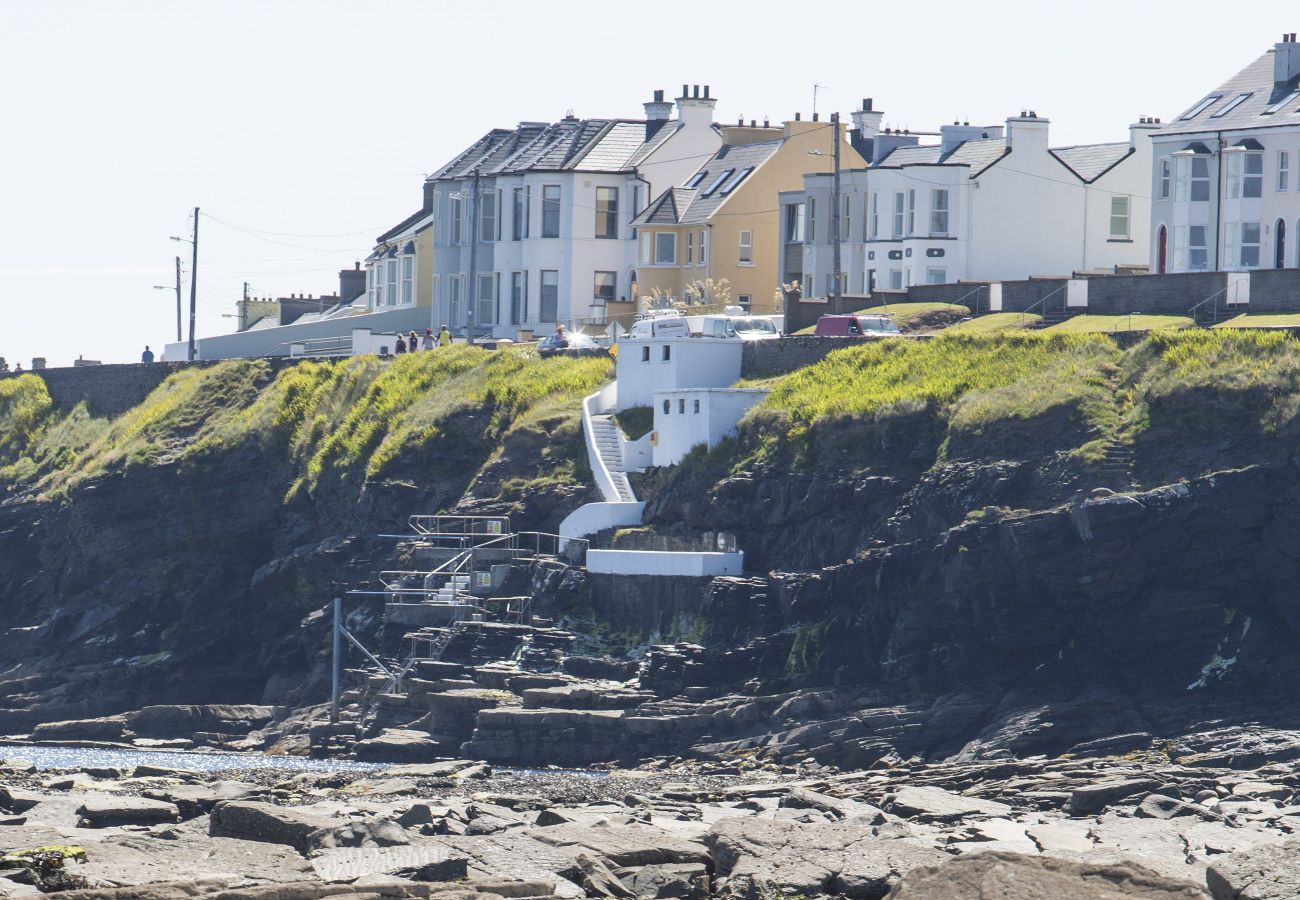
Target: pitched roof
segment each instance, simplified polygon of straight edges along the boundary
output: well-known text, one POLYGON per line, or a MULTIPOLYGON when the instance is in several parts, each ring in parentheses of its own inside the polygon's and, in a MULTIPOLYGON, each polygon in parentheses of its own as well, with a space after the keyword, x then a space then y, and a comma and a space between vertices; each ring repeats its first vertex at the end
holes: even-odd
POLYGON ((1298 124, 1294 114, 1300 110, 1300 97, 1295 97, 1271 114, 1265 110, 1285 100, 1300 88, 1300 77, 1276 85, 1274 81, 1274 50, 1270 49, 1217 88, 1196 101, 1156 134, 1178 134, 1248 128, 1264 128, 1298 124), (1234 102, 1244 95, 1248 95, 1234 106, 1234 102))
POLYGON ((964 141, 950 152, 943 160, 945 164, 968 165, 971 169, 971 177, 975 177, 1000 160, 1007 152, 1006 142, 1000 138, 964 141))
POLYGON ((910 144, 896 147, 887 154, 877 163, 878 167, 893 167, 905 165, 926 164, 937 164, 941 162, 941 149, 939 145, 920 145, 910 144))
POLYGON ((695 184, 696 188, 674 187, 665 192, 635 220, 634 224, 668 224, 687 225, 704 224, 733 193, 722 190, 730 180, 746 169, 757 169, 781 148, 784 139, 737 145, 725 145, 686 182, 695 184), (714 182, 725 174, 727 178, 715 186, 714 182))
POLYGON ((1049 152, 1059 160, 1085 183, 1091 183, 1132 153, 1133 149, 1128 142, 1107 143, 1050 149, 1049 152))

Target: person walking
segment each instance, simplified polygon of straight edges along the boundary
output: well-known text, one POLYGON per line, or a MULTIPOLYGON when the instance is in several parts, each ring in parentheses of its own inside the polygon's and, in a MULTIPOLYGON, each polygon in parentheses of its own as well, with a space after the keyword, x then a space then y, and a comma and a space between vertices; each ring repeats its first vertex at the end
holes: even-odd
POLYGON ((409 332, 408 339, 408 351, 414 353, 419 349, 419 343, 416 332, 413 330, 409 332))
POLYGON ((141 355, 141 364, 150 364, 154 362, 155 356, 147 344, 141 355))
POLYGON ((404 354, 407 350, 406 342, 402 334, 398 332, 394 352, 394 354, 404 354))
POLYGON ((431 328, 424 328, 424 334, 421 340, 421 350, 432 350, 435 345, 435 341, 432 330, 431 328))
POLYGON ((437 342, 439 346, 448 346, 452 344, 452 337, 446 325, 445 324, 440 327, 437 342))

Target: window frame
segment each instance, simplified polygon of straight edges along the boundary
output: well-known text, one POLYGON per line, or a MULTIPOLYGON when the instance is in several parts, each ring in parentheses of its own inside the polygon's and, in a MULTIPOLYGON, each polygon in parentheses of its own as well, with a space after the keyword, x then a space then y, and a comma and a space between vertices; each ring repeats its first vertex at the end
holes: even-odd
POLYGON ((677 233, 660 231, 653 233, 654 237, 653 244, 654 260, 653 265, 660 266, 677 266, 677 233), (666 255, 661 253, 662 249, 671 245, 670 258, 665 258, 666 255), (669 240, 670 244, 664 242, 665 237, 669 240))
POLYGON ((879 233, 878 227, 879 221, 879 192, 872 192, 870 196, 870 240, 874 240, 878 239, 879 233))
POLYGON ((738 233, 738 265, 745 266, 750 266, 754 265, 753 256, 753 233, 752 229, 740 229, 738 233))
POLYGON ((1289 150, 1281 149, 1277 151, 1277 168, 1275 184, 1275 191, 1280 192, 1286 192, 1290 190, 1289 184, 1290 166, 1290 154, 1289 150))
POLYGON ((412 305, 414 301, 414 254, 404 254, 401 258, 401 305, 412 305))
POLYGON ((950 191, 946 188, 931 188, 931 197, 930 237, 948 237, 950 222, 950 191), (942 206, 939 205, 940 194, 943 201, 942 206), (943 216, 940 223, 939 216, 943 216))
POLYGON ((1158 199, 1165 200, 1169 200, 1171 195, 1172 175, 1172 167, 1170 163, 1170 159, 1166 157, 1161 159, 1158 180, 1159 184, 1158 193, 1158 199))
POLYGON ((892 235, 893 239, 901 239, 904 235, 905 211, 906 194, 902 191, 895 191, 894 196, 893 226, 892 235))
POLYGON ((593 305, 606 305, 617 301, 617 271, 598 270, 593 272, 593 305), (603 297, 601 293, 601 276, 608 276, 608 297, 603 297))
POLYGON ((1110 200, 1108 239, 1112 241, 1127 241, 1131 239, 1131 214, 1132 208, 1130 195, 1113 195, 1110 200), (1122 212, 1117 213, 1116 208, 1117 203, 1122 204, 1122 212), (1121 231, 1116 231, 1118 224, 1121 231))
POLYGON ((539 322, 546 323, 558 321, 559 312, 558 308, 559 292, 559 270, 548 270, 544 269, 540 271, 539 292, 539 322), (553 313, 548 319, 547 280, 547 275, 552 276, 553 283, 549 286, 554 292, 551 302, 552 308, 549 312, 553 313))
POLYGON ((619 188, 615 186, 596 186, 595 191, 595 224, 594 235, 597 240, 617 240, 619 236, 619 188), (602 193, 612 192, 613 198, 611 202, 606 201, 602 209, 602 193))
POLYGON ((562 228, 561 219, 561 211, 563 192, 561 184, 542 184, 542 220, 540 237, 544 239, 558 239, 561 235, 562 228), (547 196, 552 190, 556 193, 554 197, 547 196))

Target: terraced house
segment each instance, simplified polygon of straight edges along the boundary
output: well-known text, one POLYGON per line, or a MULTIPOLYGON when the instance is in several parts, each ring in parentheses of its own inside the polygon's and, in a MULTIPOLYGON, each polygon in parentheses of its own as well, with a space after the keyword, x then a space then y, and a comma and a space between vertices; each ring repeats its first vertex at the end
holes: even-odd
MULTIPOLYGON (((832 123, 796 118, 777 127, 738 124, 722 126, 722 145, 710 159, 670 189, 658 195, 633 224, 638 228, 640 246, 636 274, 640 291, 676 301, 710 305, 732 302, 758 314, 781 312, 775 296, 779 285, 776 249, 780 220, 775 202, 779 193, 797 187, 804 171, 831 171, 835 136, 832 123)), ((864 162, 840 128, 842 165, 861 166, 864 162)))
POLYGON ((686 176, 714 153, 722 139, 712 120, 715 103, 708 86, 683 86, 682 95, 668 103, 660 90, 644 106, 644 119, 582 119, 569 115, 557 122, 522 122, 514 128, 489 131, 427 179, 423 209, 388 233, 368 262, 374 304, 386 303, 394 290, 400 303, 429 304, 431 328, 446 323, 454 332, 513 338, 522 330, 551 331, 559 322, 573 328, 604 324, 613 313, 631 310, 635 293, 635 243, 632 221, 655 191, 686 176), (424 252, 429 256, 428 282, 420 280, 424 252), (404 277, 408 269, 414 274, 413 292, 407 293, 404 277))
POLYGON ((1154 156, 1150 192, 1154 199, 1149 244, 1155 271, 1172 272, 1300 267, 1300 131, 1300 44, 1290 32, 1276 45, 1218 87, 1201 96, 1153 136, 1154 156))
MULTIPOLYGON (((1028 110, 997 125, 950 124, 926 135, 881 128, 883 114, 868 101, 854 115, 854 140, 871 164, 843 174, 841 181, 841 269, 844 294, 972 279, 1007 280, 1084 271, 1144 270, 1147 264, 1148 190, 1152 133, 1159 127, 1155 120, 1140 118, 1123 141, 1051 148, 1048 119, 1028 110)), ((806 298, 832 294, 831 177, 822 172, 805 175, 801 189, 782 194, 781 281, 799 283, 806 298)))

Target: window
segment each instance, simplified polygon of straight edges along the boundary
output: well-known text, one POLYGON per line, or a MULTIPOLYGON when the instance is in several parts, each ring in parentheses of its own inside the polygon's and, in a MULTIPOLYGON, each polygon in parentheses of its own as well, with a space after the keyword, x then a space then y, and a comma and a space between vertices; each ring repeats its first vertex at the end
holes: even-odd
MULTIPOLYGON (((665 415, 670 414, 671 406, 671 401, 668 399, 663 399, 663 411, 665 415)), ((648 352, 649 348, 645 348, 648 352)))
POLYGON ((707 230, 700 231, 698 266, 705 266, 707 257, 707 230))
POLYGON ((804 289, 802 294, 803 298, 810 299, 814 296, 813 291, 813 275, 806 275, 804 281, 804 289))
POLYGON ((1229 222, 1225 224, 1224 268, 1230 269, 1239 268, 1255 268, 1259 267, 1260 251, 1260 223, 1245 223, 1229 222))
POLYGON ((1187 230, 1189 237, 1187 245, 1186 269, 1192 271, 1205 271, 1208 267, 1207 226, 1201 225, 1199 226, 1190 226, 1187 230))
POLYGON ((547 323, 556 322, 558 311, 558 271, 552 270, 541 270, 540 321, 547 323))
POLYGON ((738 304, 747 311, 750 309, 752 302, 752 296, 747 294, 738 295, 738 304))
POLYGON ((639 185, 633 185, 632 190, 632 216, 635 218, 642 210, 642 187, 639 185))
POLYGON ((742 265, 753 265, 752 248, 753 238, 751 230, 740 230, 739 235, 739 263, 742 265))
POLYGON ((599 239, 617 239, 619 234, 618 221, 618 189, 614 187, 597 187, 596 191, 595 228, 595 237, 599 239))
POLYGON ((450 295, 449 299, 450 303, 450 312, 453 326, 460 321, 461 315, 460 309, 462 292, 462 280, 463 276, 454 276, 449 279, 450 295))
POLYGON ((903 271, 898 269, 890 269, 890 289, 897 290, 901 290, 903 287, 903 271))
POLYGON ((652 257, 651 253, 652 245, 652 234, 648 232, 643 232, 640 236, 641 246, 640 261, 642 265, 650 265, 652 257))
POLYGON ((927 269, 926 276, 926 283, 933 285, 946 283, 946 268, 936 268, 932 267, 927 269))
POLYGON ((806 233, 807 243, 815 243, 816 239, 816 198, 810 196, 807 201, 807 210, 806 233))
POLYGON ((879 197, 878 193, 872 193, 870 199, 870 226, 869 231, 871 240, 878 239, 879 201, 879 197))
POLYGON ((494 275, 490 273, 478 274, 478 288, 476 297, 475 320, 476 324, 492 324, 495 320, 494 311, 495 307, 494 284, 494 275))
POLYGON ((735 173, 735 169, 729 168, 718 175, 711 181, 706 189, 702 191, 701 196, 706 197, 710 196, 713 192, 717 190, 725 180, 735 173))
POLYGON ((1159 199, 1169 199, 1170 195, 1171 177, 1171 168, 1169 159, 1161 159, 1159 166, 1160 175, 1159 182, 1159 189, 1158 193, 1159 199))
POLYGON ((370 307, 375 309, 380 303, 378 297, 382 289, 378 264, 367 269, 368 283, 368 296, 370 307))
POLYGON ((693 414, 700 414, 700 400, 697 398, 693 400, 693 414))
POLYGON ((663 344, 661 351, 661 360, 665 362, 670 361, 671 357, 671 346, 667 344, 663 344))
POLYGON ((398 261, 390 258, 387 262, 387 288, 385 293, 386 303, 391 306, 397 305, 398 299, 398 261))
POLYGON ((528 235, 528 205, 527 187, 515 187, 513 193, 512 239, 516 241, 527 239, 528 235))
POLYGON ((1187 121, 1194 118, 1215 102, 1221 99, 1222 95, 1217 94, 1213 94, 1203 100, 1181 117, 1181 121, 1187 121))
POLYGON ((606 304, 614 302, 616 297, 616 273, 607 271, 603 272, 598 271, 594 273, 593 300, 596 304, 606 304))
POLYGON ((906 228, 906 234, 910 236, 915 233, 915 190, 910 188, 907 193, 906 228))
POLYGON ((462 199, 459 195, 451 197, 451 244, 460 244, 462 240, 463 204, 462 199))
POLYGON ((497 236, 497 191, 487 191, 482 195, 480 214, 480 228, 479 241, 484 242, 493 242, 497 236))
POLYGON ((671 232, 656 232, 654 236, 655 242, 655 251, 654 264, 659 265, 676 265, 676 234, 671 232))
POLYGON ((1300 91, 1294 91, 1281 100, 1267 108, 1262 115, 1272 115, 1282 110, 1300 97, 1300 91))
POLYGON ((1226 115, 1242 103, 1252 95, 1251 93, 1243 93, 1238 95, 1222 107, 1222 108, 1211 114, 1210 119, 1219 118, 1226 115))
POLYGON ((947 236, 949 227, 949 191, 945 189, 932 189, 930 233, 933 236, 947 236))
POLYGON ((650 348, 648 345, 642 347, 642 362, 650 362, 650 348))
POLYGON ((900 238, 904 235, 905 197, 904 192, 896 192, 894 196, 894 209, 892 238, 900 238))
POLYGON ((701 170, 691 177, 685 184, 685 188, 690 189, 696 188, 709 173, 705 170, 701 170))
POLYGON ((792 204, 786 207, 786 218, 785 239, 787 243, 799 243, 804 241, 805 227, 805 204, 792 204))
POLYGON ((511 295, 510 322, 516 324, 521 323, 526 320, 525 298, 526 273, 517 271, 511 274, 511 295))
POLYGON ((1277 158, 1277 168, 1276 191, 1287 191, 1289 188, 1289 151, 1279 151, 1277 158))
POLYGON ((694 232, 687 232, 686 255, 685 262, 688 266, 694 263, 694 232))
POLYGON ((754 170, 754 167, 749 166, 740 170, 723 188, 721 192, 721 196, 726 196, 736 189, 745 178, 754 170))
POLYGON ((846 195, 843 197, 842 218, 838 232, 839 238, 842 241, 848 239, 851 232, 851 217, 852 195, 846 195))
POLYGON ((560 234, 560 219, 561 185, 543 185, 541 238, 558 238, 560 234))
POLYGON ((1226 199, 1259 198, 1262 194, 1262 180, 1263 166, 1262 153, 1255 151, 1233 152, 1226 158, 1225 195, 1226 199))
POLYGON ((1130 198, 1126 196, 1112 196, 1111 201, 1109 235, 1111 239, 1124 240, 1129 239, 1130 198))
POLYGON ((410 305, 413 301, 413 271, 414 255, 404 255, 401 261, 402 276, 401 301, 402 305, 410 305))
POLYGON ((1210 192, 1210 160, 1202 155, 1190 159, 1190 199, 1195 202, 1208 201, 1210 192))

